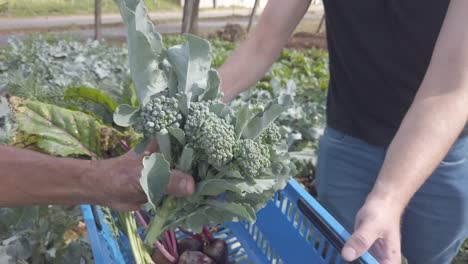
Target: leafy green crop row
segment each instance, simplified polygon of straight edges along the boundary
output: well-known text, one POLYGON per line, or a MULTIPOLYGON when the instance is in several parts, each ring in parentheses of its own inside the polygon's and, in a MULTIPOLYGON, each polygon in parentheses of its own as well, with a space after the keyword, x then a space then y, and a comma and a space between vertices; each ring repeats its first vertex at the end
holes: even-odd
MULTIPOLYGON (((72 154, 79 157, 105 158, 123 152, 117 143, 122 139, 132 141, 131 134, 112 128, 112 113, 118 104, 127 103, 131 105, 136 96, 131 81, 126 48, 103 43, 92 42, 80 43, 72 41, 39 38, 25 41, 11 40, 10 46, 0 51, 0 90, 21 98, 15 105, 15 114, 18 130, 15 140, 17 146, 29 147, 34 146, 38 150, 54 155, 72 154), (63 133, 47 133, 52 128, 32 125, 36 117, 49 118, 54 112, 68 120, 66 125, 52 122, 57 131, 66 131, 63 133), (81 134, 66 130, 65 125, 71 127, 81 127, 84 122, 93 126, 88 126, 97 137, 79 146, 69 143, 75 140, 84 141, 81 134), (54 153, 46 146, 59 139, 65 146, 54 153)), ((299 103, 306 102, 306 96, 319 99, 314 105, 298 106, 279 118, 280 133, 293 135, 289 140, 291 150, 308 149, 315 144, 306 140, 314 129, 305 125, 323 123, 323 108, 325 86, 320 87, 320 83, 325 83, 328 77, 320 73, 326 71, 326 53, 316 51, 303 53, 286 50, 272 69, 258 85, 258 89, 251 89, 231 104, 233 108, 242 106, 243 98, 254 101, 258 100, 266 103, 275 97, 282 95, 294 95, 299 103), (304 117, 320 116, 305 122, 304 117), (296 89, 289 79, 296 79, 296 89)), ((63 239, 80 220, 76 215, 59 207, 29 207, 24 211, 1 209, 0 225, 3 229, 0 248, 0 259, 3 257, 25 262, 33 256, 38 263, 69 260, 71 256, 79 255, 85 260, 90 257, 89 246, 83 238, 76 238, 69 244, 63 239), (27 215, 31 220, 43 224, 14 227, 10 224, 27 215), (21 251, 12 251, 12 247, 16 248, 21 241, 21 251), (34 239, 39 236, 43 236, 48 240, 34 239), (42 213, 36 214, 37 209, 42 213)), ((213 67, 218 67, 235 47, 235 44, 219 40, 212 40, 213 51, 212 56, 213 67)), ((4 122, 0 124, 0 129, 14 130, 17 126, 8 118, 3 118, 4 122)), ((310 156, 305 151, 295 156, 300 161, 305 161, 305 167, 310 166, 310 156)), ((169 37, 164 39, 167 46, 172 46, 183 41, 182 37, 169 37)))

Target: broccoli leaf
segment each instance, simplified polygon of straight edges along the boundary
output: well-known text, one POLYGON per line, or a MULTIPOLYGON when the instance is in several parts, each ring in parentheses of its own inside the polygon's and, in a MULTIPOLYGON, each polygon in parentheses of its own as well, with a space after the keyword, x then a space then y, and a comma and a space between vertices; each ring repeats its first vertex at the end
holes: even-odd
POLYGON ((190 98, 196 88, 205 89, 207 85, 208 71, 210 70, 211 62, 210 54, 211 50, 209 42, 203 39, 189 34, 185 34, 187 40, 184 44, 173 46, 167 50, 168 61, 173 65, 175 72, 178 78, 178 89, 179 93, 188 95, 190 98))
POLYGON ((163 50, 162 39, 160 35, 154 28, 153 24, 147 18, 147 12, 142 1, 131 1, 117 0, 122 17, 127 28, 128 39, 127 37, 130 71, 134 82, 140 105, 144 105, 150 98, 150 96, 163 91, 167 86, 167 81, 163 71, 158 68, 158 59, 163 50))
POLYGON ((156 138, 159 148, 161 152, 164 156, 167 161, 171 164, 173 163, 172 160, 171 141, 170 136, 167 130, 163 130, 160 132, 156 133, 156 138))
POLYGON ((135 145, 134 150, 137 154, 141 154, 144 153, 150 144, 152 139, 150 138, 145 138, 147 137, 143 138, 135 145))
POLYGON ((121 104, 123 105, 119 105, 114 113, 113 117, 116 124, 123 127, 127 127, 132 125, 136 123, 138 121, 139 115, 139 108, 134 107, 126 104, 121 104))
POLYGON ((184 172, 189 172, 191 168, 193 160, 194 150, 186 146, 182 152, 178 163, 177 168, 178 169, 184 172))
POLYGON ((226 105, 222 103, 215 103, 211 105, 210 104, 209 110, 210 108, 210 112, 212 112, 217 115, 217 116, 221 118, 225 118, 227 115, 231 113, 231 109, 226 105))
POLYGON ((278 98, 277 102, 271 102, 267 107, 263 113, 258 114, 255 118, 251 119, 247 126, 245 128, 242 133, 242 138, 248 138, 254 140, 272 123, 273 123, 278 116, 289 108, 293 103, 292 96, 286 95, 278 98))
POLYGON ((143 167, 142 174, 140 179, 140 183, 142 187, 148 198, 148 200, 153 206, 157 206, 162 198, 165 194, 165 189, 169 182, 171 174, 169 162, 165 160, 164 156, 159 153, 153 153, 152 155, 143 159, 143 167))
POLYGON ((276 183, 276 179, 259 179, 255 180, 252 184, 248 183, 244 180, 230 179, 209 179, 199 183, 197 186, 196 194, 199 195, 217 196, 227 191, 235 192, 240 194, 253 193, 262 193, 263 191, 271 189, 276 183))
POLYGON ((263 110, 261 107, 252 107, 248 106, 250 107, 244 107, 239 109, 236 114, 235 130, 236 138, 240 139, 244 130, 252 119, 260 112, 263 110))
POLYGON ((219 88, 220 80, 219 76, 216 70, 210 70, 208 74, 208 78, 207 87, 205 92, 203 95, 201 100, 206 101, 208 100, 212 100, 217 98, 221 95, 220 94, 219 88))
POLYGON ((168 132, 183 146, 184 146, 186 142, 185 137, 185 133, 182 129, 178 128, 169 127, 168 129, 167 127, 168 132))
POLYGON ((216 208, 227 212, 237 216, 248 221, 255 221, 256 217, 255 212, 250 205, 246 204, 241 204, 233 202, 229 202, 216 200, 211 200, 211 199, 206 201, 206 204, 210 205, 216 208))

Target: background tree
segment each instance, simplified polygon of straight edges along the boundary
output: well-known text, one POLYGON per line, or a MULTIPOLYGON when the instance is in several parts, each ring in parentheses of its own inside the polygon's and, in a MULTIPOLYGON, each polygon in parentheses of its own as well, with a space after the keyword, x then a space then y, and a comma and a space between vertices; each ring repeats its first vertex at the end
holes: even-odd
POLYGON ((185 0, 183 12, 183 16, 181 33, 199 34, 198 33, 198 24, 199 10, 199 6, 200 0, 185 0))

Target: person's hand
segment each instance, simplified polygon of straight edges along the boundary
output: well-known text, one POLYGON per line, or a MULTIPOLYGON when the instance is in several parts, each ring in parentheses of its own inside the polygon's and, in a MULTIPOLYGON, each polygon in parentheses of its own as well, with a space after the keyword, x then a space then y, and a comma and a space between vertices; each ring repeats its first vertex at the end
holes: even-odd
MULTIPOLYGON (((143 155, 137 155, 132 149, 120 157, 100 161, 96 171, 102 175, 96 175, 99 177, 97 186, 101 189, 97 194, 99 203, 118 210, 136 210, 143 204, 147 202, 147 197, 141 187, 139 180, 141 175, 141 171, 143 167, 142 162, 143 157, 158 151, 157 146, 152 146, 143 155)), ((166 193, 177 196, 188 196, 193 193, 195 183, 191 176, 173 169, 170 181, 166 189, 166 193)))
POLYGON ((343 258, 347 261, 353 261, 368 251, 382 264, 401 264, 401 250, 400 221, 402 213, 401 207, 386 201, 375 198, 369 198, 356 216, 355 227, 354 232, 346 243, 342 251, 343 258))

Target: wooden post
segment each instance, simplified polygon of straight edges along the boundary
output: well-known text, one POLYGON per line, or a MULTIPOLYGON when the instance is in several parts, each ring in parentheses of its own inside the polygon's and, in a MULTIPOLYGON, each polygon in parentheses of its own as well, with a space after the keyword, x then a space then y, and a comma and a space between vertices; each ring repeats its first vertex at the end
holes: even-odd
POLYGON ((200 0, 193 0, 192 14, 191 17, 190 28, 189 33, 197 36, 199 27, 198 26, 199 10, 199 6, 200 0))
POLYGON ((185 0, 183 12, 182 26, 181 33, 186 33, 197 34, 198 32, 198 24, 199 8, 199 4, 200 0, 185 0))
POLYGON ((247 32, 249 32, 252 24, 253 22, 253 18, 255 17, 256 11, 258 7, 260 1, 259 0, 255 0, 255 2, 250 16, 248 25, 247 30, 247 32))
POLYGON ((101 0, 95 0, 95 40, 97 40, 101 39, 101 0))
POLYGON ((325 14, 323 14, 318 27, 316 30, 316 34, 320 33, 322 27, 325 21, 325 14))
POLYGON ((188 33, 190 29, 191 18, 193 5, 192 0, 185 0, 183 10, 182 26, 181 31, 182 35, 184 33, 188 33))

